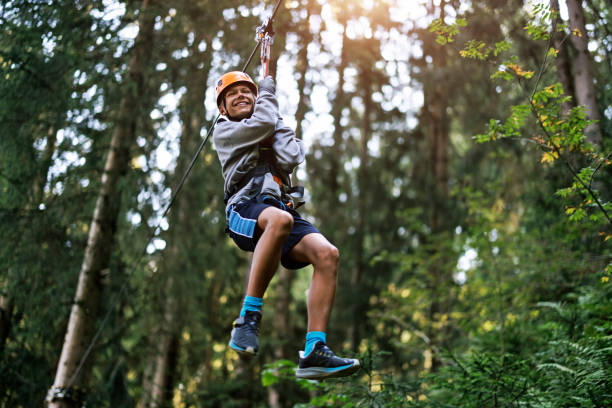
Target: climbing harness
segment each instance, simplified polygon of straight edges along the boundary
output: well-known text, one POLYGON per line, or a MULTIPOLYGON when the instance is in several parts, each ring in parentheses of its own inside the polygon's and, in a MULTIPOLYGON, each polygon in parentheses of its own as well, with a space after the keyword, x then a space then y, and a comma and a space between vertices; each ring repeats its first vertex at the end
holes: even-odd
POLYGON ((226 204, 232 196, 245 187, 252 178, 253 182, 249 190, 245 195, 250 199, 260 196, 264 181, 265 175, 269 173, 273 176, 275 182, 279 185, 282 198, 287 200, 282 204, 295 210, 305 203, 304 198, 304 186, 291 186, 291 182, 289 178, 284 181, 280 171, 277 167, 273 149, 262 142, 259 146, 259 157, 257 165, 240 178, 238 182, 230 187, 225 193, 224 200, 226 204))
MULTIPOLYGON (((71 401, 80 405, 80 402, 85 400, 85 392, 83 388, 73 386, 89 355, 99 338, 110 316, 120 299, 127 291, 129 279, 125 279, 119 291, 115 295, 97 331, 94 335, 89 345, 83 355, 75 371, 65 386, 53 386, 49 391, 46 398, 46 402, 62 401, 71 401)), ((161 229, 161 223, 178 197, 187 178, 191 172, 200 154, 207 143, 221 115, 219 112, 214 120, 205 137, 196 151, 189 165, 180 180, 174 192, 160 217, 157 225, 147 239, 141 255, 137 260, 136 265, 140 264, 146 255, 148 246, 152 239, 158 234, 161 229)), ((257 43, 247 60, 241 71, 246 72, 255 54, 260 46, 264 45, 265 54, 262 50, 262 55, 266 56, 266 64, 265 73, 268 73, 271 39, 273 35, 272 24, 274 18, 281 4, 282 0, 278 0, 269 19, 257 29, 265 27, 263 31, 263 39, 257 43)))

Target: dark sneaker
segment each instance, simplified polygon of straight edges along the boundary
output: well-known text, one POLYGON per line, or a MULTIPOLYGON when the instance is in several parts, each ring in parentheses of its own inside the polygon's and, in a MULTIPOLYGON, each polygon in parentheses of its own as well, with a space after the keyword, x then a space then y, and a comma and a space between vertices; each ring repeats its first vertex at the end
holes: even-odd
POLYGON ((318 341, 311 352, 305 357, 303 351, 299 351, 299 364, 295 375, 299 378, 312 379, 321 379, 348 376, 356 372, 360 367, 359 360, 355 359, 342 358, 338 357, 327 347, 325 343, 318 341))
POLYGON ((254 356, 258 351, 258 335, 259 325, 262 316, 261 312, 255 311, 246 311, 245 315, 239 317, 234 321, 229 344, 230 347, 239 353, 254 356))

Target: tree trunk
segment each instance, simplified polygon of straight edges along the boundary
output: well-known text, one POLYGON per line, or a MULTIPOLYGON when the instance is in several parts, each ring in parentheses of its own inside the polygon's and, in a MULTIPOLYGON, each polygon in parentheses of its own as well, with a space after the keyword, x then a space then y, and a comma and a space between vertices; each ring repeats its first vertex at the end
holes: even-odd
MULTIPOLYGON (((448 167, 449 130, 447 110, 448 104, 447 90, 444 85, 444 81, 439 79, 447 68, 445 49, 437 44, 432 44, 429 52, 433 59, 434 75, 424 87, 423 123, 426 130, 426 136, 428 140, 428 148, 429 198, 432 202, 429 206, 429 224, 431 235, 434 239, 444 233, 448 227, 448 216, 445 205, 448 200, 448 182, 449 178, 448 167)), ((452 277, 444 269, 444 256, 437 256, 438 249, 434 249, 431 256, 438 260, 431 264, 427 275, 428 288, 431 294, 431 301, 428 312, 426 333, 431 342, 430 348, 425 355, 431 356, 431 367, 424 367, 434 372, 439 368, 440 361, 437 351, 445 342, 443 328, 434 328, 434 324, 440 317, 442 313, 447 313, 449 308, 443 305, 448 296, 444 291, 452 277)), ((445 7, 447 2, 443 0, 438 7, 441 20, 445 18, 445 7)), ((430 1, 430 13, 434 15, 436 6, 430 1)))
MULTIPOLYGON (((572 80, 570 60, 566 41, 564 41, 565 34, 562 32, 553 32, 554 48, 559 51, 555 61, 557 78, 563 87, 564 91, 566 95, 574 95, 574 89, 572 80)), ((575 105, 573 100, 562 103, 562 110, 563 116, 567 116, 569 112, 575 105)), ((558 12, 559 10, 559 5, 558 0, 550 0, 550 8, 558 12)), ((555 20, 555 26, 557 26, 563 22, 558 14, 555 20)))
MULTIPOLYGON (((275 297, 274 312, 275 319, 272 323, 275 343, 274 351, 273 355, 275 360, 290 359, 289 341, 292 330, 291 325, 290 312, 289 308, 292 300, 291 290, 293 282, 296 276, 294 271, 281 267, 277 274, 277 296, 275 297)), ((268 387, 268 405, 272 408, 281 408, 285 406, 287 402, 283 398, 282 387, 268 387)))
POLYGON ((14 301, 9 297, 4 294, 0 296, 0 357, 3 353, 5 344, 8 337, 10 333, 11 328, 11 324, 14 306, 14 301))
MULTIPOLYGON (((355 253, 356 261, 351 278, 351 287, 354 293, 362 293, 361 286, 364 266, 365 268, 364 242, 366 235, 367 203, 368 173, 369 160, 368 143, 370 139, 371 125, 372 99, 372 93, 370 68, 366 66, 360 66, 360 86, 363 90, 363 98, 364 110, 362 119, 362 123, 360 143, 360 165, 357 174, 359 190, 357 200, 358 212, 355 239, 355 253)), ((364 319, 363 303, 358 299, 354 299, 354 311, 352 314, 352 323, 349 329, 349 337, 352 350, 358 350, 361 339, 361 326, 364 319)))
POLYGON ((585 106, 587 118, 596 122, 588 126, 585 130, 587 141, 595 145, 601 146, 602 138, 600 126, 598 121, 600 117, 597 103, 592 64, 591 58, 588 48, 588 40, 584 15, 582 7, 582 1, 574 0, 567 0, 567 4, 569 16, 569 23, 572 34, 570 36, 573 47, 575 48, 576 54, 573 59, 572 67, 577 104, 585 106))
POLYGON ((80 396, 72 396, 76 387, 84 387, 87 383, 88 372, 91 364, 90 352, 94 335, 95 326, 101 310, 102 274, 108 267, 110 261, 111 249, 115 234, 120 201, 119 180, 126 174, 130 157, 130 149, 135 139, 135 131, 144 82, 143 72, 148 65, 152 43, 154 16, 148 9, 148 0, 143 0, 139 21, 140 29, 129 64, 128 71, 129 82, 124 85, 126 90, 119 107, 119 115, 114 129, 91 224, 85 253, 79 276, 77 289, 53 386, 49 392, 47 399, 49 407, 62 408, 80 405, 80 396))
MULTIPOLYGON (((428 115, 429 161, 432 186, 431 193, 432 203, 430 207, 429 224, 432 234, 443 234, 447 227, 447 217, 445 205, 448 199, 448 160, 449 138, 448 118, 446 112, 448 102, 441 84, 436 84, 434 88, 430 90, 431 94, 424 96, 428 115)), ((433 293, 428 318, 430 329, 427 333, 432 342, 432 351, 431 369, 434 373, 438 369, 440 361, 436 351, 444 342, 441 328, 436 330, 432 325, 445 311, 443 310, 444 290, 451 278, 444 269, 444 256, 437 256, 438 261, 430 266, 430 289, 433 293)))
POLYGON ((340 187, 338 177, 341 165, 340 161, 341 157, 343 136, 342 115, 343 109, 346 102, 346 95, 343 88, 345 83, 344 72, 348 63, 348 57, 346 51, 348 39, 346 29, 347 21, 339 21, 343 27, 341 56, 338 68, 338 85, 331 113, 333 119, 334 127, 333 138, 334 142, 332 159, 331 164, 331 170, 329 175, 330 179, 328 184, 332 200, 331 203, 337 203, 340 187))
POLYGON ((300 43, 296 65, 296 71, 299 76, 297 82, 297 86, 299 94, 299 98, 295 116, 296 122, 296 127, 295 131, 297 139, 303 139, 303 122, 309 107, 308 98, 306 94, 306 76, 309 64, 308 59, 308 45, 312 42, 313 37, 310 31, 311 4, 311 0, 306 1, 306 16, 303 21, 303 28, 300 33, 300 43))
POLYGON ((171 293, 173 288, 173 279, 170 277, 167 281, 167 289, 170 293, 166 298, 163 322, 156 337, 155 367, 151 385, 150 394, 146 397, 149 401, 149 405, 141 405, 145 408, 154 408, 170 406, 172 396, 174 373, 176 365, 179 341, 175 322, 177 311, 177 303, 174 297, 171 293))
POLYGON ((137 408, 148 408, 151 404, 151 397, 153 386, 154 371, 156 366, 156 360, 148 359, 145 364, 143 372, 143 379, 142 383, 143 393, 138 401, 137 408))
MULTIPOLYGON (((429 163, 430 167, 429 171, 432 176, 431 201, 429 220, 429 226, 433 236, 444 233, 446 226, 445 204, 448 198, 448 150, 449 146, 448 119, 446 114, 447 102, 439 85, 432 90, 432 94, 425 96, 425 102, 428 113, 429 163)), ((436 352, 444 341, 441 329, 434 329, 433 324, 443 312, 443 301, 445 297, 444 290, 451 278, 444 269, 444 256, 431 255, 438 260, 431 264, 429 272, 429 288, 432 295, 428 315, 428 327, 427 334, 432 344, 431 357, 431 371, 435 372, 439 367, 440 360, 436 352)))
MULTIPOLYGON (((218 300, 220 296, 222 287, 221 281, 219 278, 215 278, 210 289, 211 296, 209 297, 208 314, 208 322, 210 327, 219 324, 217 320, 218 318, 219 302, 218 300)), ((204 369, 204 377, 206 382, 209 382, 213 380, 212 360, 214 353, 212 345, 212 336, 210 336, 211 341, 206 346, 204 361, 203 365, 204 369)))

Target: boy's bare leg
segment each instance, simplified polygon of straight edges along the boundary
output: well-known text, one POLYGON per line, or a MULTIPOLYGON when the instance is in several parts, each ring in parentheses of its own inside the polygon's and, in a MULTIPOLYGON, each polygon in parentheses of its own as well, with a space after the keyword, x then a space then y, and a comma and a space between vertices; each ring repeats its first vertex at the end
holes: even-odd
POLYGON ((257 225, 263 232, 255 248, 253 256, 247 288, 246 295, 255 297, 262 298, 268 286, 278 267, 280 260, 282 247, 292 228, 293 224, 293 219, 290 213, 281 210, 274 207, 268 207, 261 212, 257 220, 257 225))
POLYGON ((283 244, 292 229, 293 223, 293 217, 288 212, 282 211, 274 207, 268 207, 261 212, 257 220, 258 227, 263 231, 255 248, 248 281, 245 302, 240 315, 234 322, 229 344, 231 348, 243 355, 255 355, 259 350, 258 330, 261 313, 254 313, 254 309, 245 309, 249 306, 256 307, 255 298, 262 298, 279 264, 283 244), (247 300, 253 303, 247 306, 247 300), (250 314, 248 310, 253 310, 250 314))
POLYGON ((322 234, 316 233, 312 233, 303 237, 290 253, 293 259, 302 262, 307 262, 313 264, 314 270, 310 288, 308 294, 307 304, 308 314, 308 331, 316 331, 325 332, 330 316, 335 296, 337 277, 337 269, 339 254, 337 248, 330 243, 322 234))
POLYGON ((312 263, 314 268, 313 276, 308 296, 308 329, 304 351, 299 353, 298 366, 295 377, 310 379, 321 379, 348 376, 360 369, 360 362, 356 359, 337 357, 326 344, 326 330, 334 300, 337 277, 338 250, 321 234, 314 233, 304 236, 291 252, 294 259, 312 263))

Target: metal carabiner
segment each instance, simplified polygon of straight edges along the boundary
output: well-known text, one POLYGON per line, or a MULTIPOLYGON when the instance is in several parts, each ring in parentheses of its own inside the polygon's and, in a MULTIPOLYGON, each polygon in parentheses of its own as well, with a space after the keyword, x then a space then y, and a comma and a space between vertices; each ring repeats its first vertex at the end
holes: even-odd
POLYGON ((262 77, 265 78, 269 73, 269 66, 271 50, 271 44, 273 44, 274 32, 272 24, 272 20, 266 20, 262 25, 257 28, 256 33, 256 41, 261 42, 261 51, 260 58, 262 66, 262 77))

